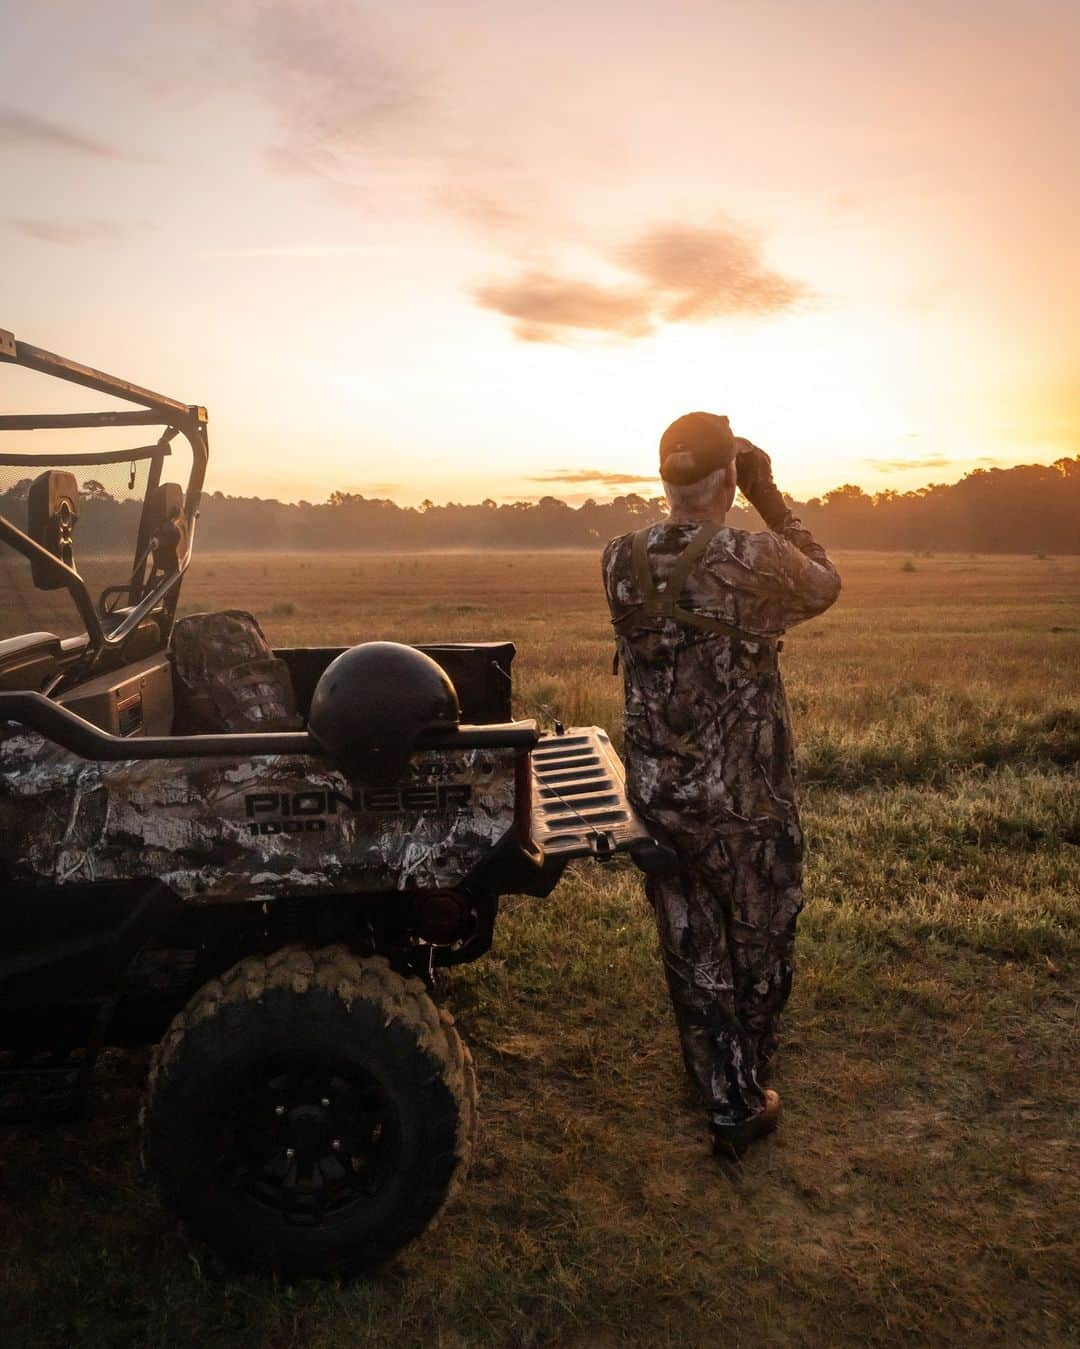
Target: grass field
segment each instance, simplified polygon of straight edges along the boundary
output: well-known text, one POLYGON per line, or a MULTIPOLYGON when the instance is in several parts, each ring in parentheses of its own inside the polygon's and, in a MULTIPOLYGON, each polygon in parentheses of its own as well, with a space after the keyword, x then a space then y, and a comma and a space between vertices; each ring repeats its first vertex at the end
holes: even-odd
MULTIPOLYGON (((1076 1036, 1080 902, 1080 559, 856 554, 838 557, 846 589, 832 612, 788 637, 784 660, 800 745, 810 862, 797 977, 775 1082, 788 1109, 778 1135, 731 1168, 714 1164, 687 1092, 639 878, 631 868, 580 867, 547 901, 508 900, 489 957, 442 980, 439 991, 473 1048, 481 1078, 483 1131, 473 1176, 440 1225, 371 1282, 286 1285, 230 1277, 183 1244, 136 1176, 131 1147, 143 1061, 110 1055, 93 1120, 51 1131, 21 1127, 2 1140, 7 1185, 1 1202, 0 1341, 7 1345, 524 1346, 894 1344, 1067 1345, 1080 1333, 1076 1036)), ((592 554, 200 558, 184 592, 185 609, 249 606, 277 644, 512 637, 519 714, 618 727, 620 692, 592 554)))

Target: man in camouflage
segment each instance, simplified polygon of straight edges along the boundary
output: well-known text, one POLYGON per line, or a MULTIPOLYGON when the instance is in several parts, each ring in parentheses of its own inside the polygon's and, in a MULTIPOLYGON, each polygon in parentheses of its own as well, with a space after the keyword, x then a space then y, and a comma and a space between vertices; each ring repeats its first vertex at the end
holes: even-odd
POLYGON ((841 580, 822 548, 788 509, 772 480, 770 460, 761 449, 733 437, 726 418, 694 412, 673 422, 660 441, 660 469, 671 508, 668 520, 610 541, 603 556, 603 577, 624 675, 626 763, 630 796, 659 841, 671 848, 678 865, 647 880, 686 1066, 709 1112, 717 1153, 733 1156, 776 1125, 781 1103, 760 1081, 775 1045, 777 1019, 791 988, 796 919, 801 907, 803 839, 798 813, 789 708, 776 661, 783 630, 822 612, 837 599, 841 580), (750 532, 724 525, 737 484, 768 525, 768 532, 750 532))

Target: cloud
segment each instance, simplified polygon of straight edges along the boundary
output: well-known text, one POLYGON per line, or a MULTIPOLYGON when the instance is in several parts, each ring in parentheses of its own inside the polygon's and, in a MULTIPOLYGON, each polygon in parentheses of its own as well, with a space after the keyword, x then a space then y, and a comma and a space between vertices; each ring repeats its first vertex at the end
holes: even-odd
POLYGON ((766 314, 788 309, 807 294, 805 285, 769 269, 762 261, 760 245, 754 237, 729 228, 714 229, 680 226, 656 228, 620 250, 619 259, 627 269, 643 277, 657 298, 657 306, 666 322, 701 320, 731 315, 766 314))
POLYGON ((313 177, 350 187, 353 173, 376 150, 374 139, 385 129, 410 121, 422 103, 417 81, 379 51, 356 6, 346 0, 315 0, 311 3, 277 3, 247 8, 237 21, 238 36, 249 63, 248 78, 274 109, 280 140, 267 151, 271 165, 285 175, 313 177))
MULTIPOLYGON (((214 8, 218 74, 267 106, 274 129, 265 153, 274 172, 316 182, 345 205, 369 211, 407 209, 410 197, 461 223, 508 260, 506 273, 475 278, 469 289, 476 304, 506 318, 520 342, 552 343, 602 335, 630 341, 651 335, 664 323, 705 322, 730 316, 760 317, 791 309, 808 295, 806 286, 766 265, 757 235, 729 222, 714 220, 708 227, 663 222, 629 239, 598 246, 581 227, 574 188, 564 170, 552 175, 548 156, 555 147, 560 165, 568 158, 557 127, 516 122, 511 115, 492 117, 485 98, 486 80, 457 89, 432 31, 421 39, 376 7, 358 7, 353 0, 235 0, 222 10, 214 8), (593 249, 598 270, 571 271, 559 251, 593 249)), ((586 165, 591 179, 604 168, 583 148, 590 136, 576 133, 569 166, 586 165)))
POLYGON ((557 469, 549 472, 530 476, 527 480, 531 482, 556 484, 595 483, 605 486, 623 486, 647 484, 656 481, 656 475, 636 475, 593 469, 557 469))
POLYGON ((934 454, 915 458, 899 458, 889 459, 867 458, 863 461, 876 470, 882 472, 900 472, 912 470, 944 467, 953 463, 950 457, 942 454, 934 454))
POLYGON ((662 323, 703 322, 722 317, 767 315, 792 308, 810 294, 804 284, 765 267, 757 239, 730 228, 711 229, 681 226, 657 227, 602 256, 602 261, 623 271, 629 279, 623 284, 600 284, 535 269, 525 270, 512 280, 475 286, 472 295, 478 304, 515 320, 514 334, 522 341, 559 342, 576 332, 601 332, 624 339, 648 336, 662 323))
POLYGON ((0 148, 21 148, 69 151, 99 158, 123 161, 141 162, 140 157, 29 112, 7 105, 0 105, 0 148))
MULTIPOLYGON (((468 288, 476 305, 509 319, 514 336, 522 342, 558 343, 586 336, 633 340, 650 336, 662 325, 777 314, 807 298, 806 285, 767 266, 757 235, 722 219, 705 226, 662 222, 630 239, 601 245, 582 227, 573 184, 564 169, 552 174, 549 153, 556 148, 560 166, 568 159, 558 126, 514 122, 516 83, 504 116, 492 116, 485 95, 487 77, 458 89, 443 59, 442 40, 427 30, 421 38, 377 7, 360 7, 352 0, 234 0, 221 11, 214 9, 218 73, 265 105, 275 127, 265 153, 273 171, 292 178, 313 180, 343 203, 367 211, 408 209, 409 198, 423 201, 485 239, 492 250, 508 259, 505 273, 476 277, 468 288), (574 272, 560 252, 592 247, 597 268, 574 272)), ((587 134, 575 132, 569 166, 583 165, 591 178, 605 171, 587 134)))
POLYGON ((456 181, 436 187, 430 197, 438 207, 479 233, 490 236, 520 235, 526 233, 543 213, 539 208, 541 194, 537 192, 535 182, 513 183, 513 192, 479 188, 472 184, 456 181))
POLYGON ((556 341, 565 330, 598 330, 627 337, 642 337, 654 330, 648 295, 560 277, 533 269, 506 283, 492 283, 475 287, 472 293, 478 304, 515 320, 514 334, 525 341, 556 341))
POLYGON ((12 228, 30 238, 43 242, 69 247, 75 247, 91 244, 117 242, 130 237, 134 230, 133 226, 124 222, 106 219, 92 219, 70 222, 23 218, 12 218, 7 222, 12 228))

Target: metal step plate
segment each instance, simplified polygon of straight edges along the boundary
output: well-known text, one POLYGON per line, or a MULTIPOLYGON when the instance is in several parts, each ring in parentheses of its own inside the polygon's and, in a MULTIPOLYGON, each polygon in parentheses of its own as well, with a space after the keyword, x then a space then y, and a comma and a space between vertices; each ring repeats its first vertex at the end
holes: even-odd
POLYGON ((560 734, 544 734, 532 751, 533 783, 532 837, 548 855, 562 858, 593 857, 604 859, 650 841, 649 832, 626 798, 624 768, 605 731, 596 726, 571 728, 560 734))

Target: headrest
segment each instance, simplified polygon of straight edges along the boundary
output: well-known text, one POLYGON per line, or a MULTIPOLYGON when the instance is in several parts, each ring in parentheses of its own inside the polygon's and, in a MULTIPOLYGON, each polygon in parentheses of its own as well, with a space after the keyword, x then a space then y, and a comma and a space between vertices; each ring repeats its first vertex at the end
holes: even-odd
MULTIPOLYGON (((74 474, 61 470, 46 470, 34 480, 29 488, 27 514, 27 532, 30 537, 69 567, 74 567, 73 544, 73 529, 78 517, 79 494, 74 474)), ((62 589, 66 584, 47 564, 36 558, 31 558, 32 574, 35 587, 44 590, 62 589)))
POLYGON ((187 520, 184 514, 184 489, 177 483, 168 482, 160 484, 148 495, 145 512, 150 537, 155 540, 154 553, 154 566, 156 571, 170 574, 178 570, 188 551, 188 535, 187 520))

